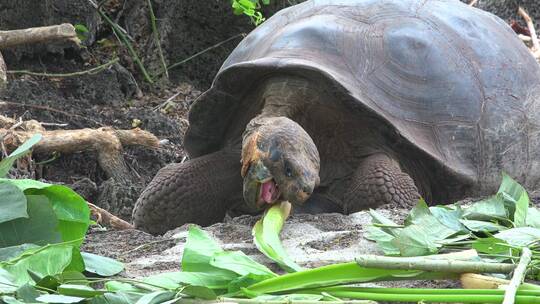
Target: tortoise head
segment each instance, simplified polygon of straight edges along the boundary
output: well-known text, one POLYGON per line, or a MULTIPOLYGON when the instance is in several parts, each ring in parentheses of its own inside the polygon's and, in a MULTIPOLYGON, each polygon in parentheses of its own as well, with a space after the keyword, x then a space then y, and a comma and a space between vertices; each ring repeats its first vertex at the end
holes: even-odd
POLYGON ((302 127, 295 122, 285 117, 258 117, 249 123, 243 136, 242 157, 243 196, 249 207, 257 209, 263 208, 268 204, 272 204, 279 199, 286 200, 294 204, 302 204, 308 199, 320 181, 319 177, 320 161, 318 151, 312 139, 302 127))

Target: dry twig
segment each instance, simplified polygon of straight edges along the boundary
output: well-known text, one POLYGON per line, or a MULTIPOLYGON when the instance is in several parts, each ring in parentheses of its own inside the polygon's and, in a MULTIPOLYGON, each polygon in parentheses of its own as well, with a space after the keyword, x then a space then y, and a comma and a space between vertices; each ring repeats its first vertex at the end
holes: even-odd
POLYGON ((526 11, 520 6, 518 9, 518 13, 525 21, 530 32, 533 45, 533 49, 532 52, 534 57, 538 59, 539 57, 540 59, 540 43, 537 36, 533 21, 532 20, 526 11))
POLYGON ((27 29, 4 31, 0 31, 0 49, 5 48, 13 47, 18 45, 36 43, 57 40, 63 40, 72 41, 77 44, 80 43, 73 25, 66 23, 64 24, 49 26, 29 28, 27 29))
POLYGON ((74 77, 83 75, 88 74, 95 74, 100 72, 106 69, 119 61, 120 59, 116 58, 106 63, 93 68, 87 70, 74 72, 70 73, 41 73, 24 70, 11 70, 6 73, 13 74, 25 74, 34 76, 49 77, 56 77, 60 78, 69 77, 74 77))
POLYGON ((97 217, 96 222, 105 226, 112 227, 113 229, 120 230, 134 229, 133 225, 123 220, 112 214, 106 210, 99 207, 89 202, 86 202, 91 210, 92 214, 97 217))
POLYGON ((471 2, 467 5, 471 6, 475 6, 477 4, 478 0, 474 0, 470 1, 471 2))

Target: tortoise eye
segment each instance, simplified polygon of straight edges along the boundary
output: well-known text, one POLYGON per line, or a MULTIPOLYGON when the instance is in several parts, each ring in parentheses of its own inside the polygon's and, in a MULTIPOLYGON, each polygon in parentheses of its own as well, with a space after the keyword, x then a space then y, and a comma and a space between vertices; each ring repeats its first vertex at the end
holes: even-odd
POLYGON ((285 166, 285 175, 288 177, 292 177, 293 174, 292 169, 289 163, 287 161, 284 166, 285 166))

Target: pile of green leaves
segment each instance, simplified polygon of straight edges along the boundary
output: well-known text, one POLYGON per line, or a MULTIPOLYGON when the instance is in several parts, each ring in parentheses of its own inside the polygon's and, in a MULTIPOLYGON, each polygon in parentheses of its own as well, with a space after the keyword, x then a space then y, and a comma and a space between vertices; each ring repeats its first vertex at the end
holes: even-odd
POLYGON ((85 200, 69 188, 61 185, 53 185, 29 179, 9 179, 5 177, 16 160, 28 154, 30 148, 41 139, 41 135, 37 134, 0 162, 0 300, 7 303, 26 302, 61 302, 57 297, 62 294, 68 295, 75 289, 89 290, 87 286, 74 285, 70 282, 87 282, 83 272, 105 275, 113 275, 123 270, 123 265, 117 261, 88 253, 80 252, 79 248, 90 224, 90 212, 85 200), (58 294, 51 298, 50 292, 58 294))
POLYGON ((243 14, 248 16, 255 25, 261 24, 265 19, 260 11, 261 6, 261 2, 265 5, 269 5, 270 0, 231 0, 234 15, 239 15, 243 14))
POLYGON ((405 221, 404 225, 398 225, 374 210, 370 210, 373 225, 366 227, 366 238, 375 241, 387 256, 419 256, 433 254, 444 251, 460 249, 476 249, 484 259, 493 260, 504 262, 509 261, 515 262, 519 258, 522 247, 529 247, 533 252, 533 261, 529 266, 537 271, 540 261, 540 210, 530 205, 528 194, 525 189, 508 175, 504 174, 498 193, 488 198, 471 204, 467 206, 453 205, 437 206, 428 207, 424 201, 420 201, 411 211, 405 221))

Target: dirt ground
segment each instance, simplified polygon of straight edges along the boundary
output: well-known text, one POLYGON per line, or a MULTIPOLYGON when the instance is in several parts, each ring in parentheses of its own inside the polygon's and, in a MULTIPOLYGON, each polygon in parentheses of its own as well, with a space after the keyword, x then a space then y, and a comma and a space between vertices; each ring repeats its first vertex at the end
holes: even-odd
MULTIPOLYGON (((159 79, 154 87, 145 82, 127 52, 116 41, 107 25, 81 1, 79 8, 67 0, 58 1, 56 7, 48 7, 45 0, 41 11, 31 7, 34 0, 15 1, 8 0, 0 2, 0 29, 10 29, 67 22, 84 22, 90 31, 85 48, 79 49, 63 45, 43 45, 16 48, 2 52, 9 70, 27 70, 50 73, 66 73, 84 70, 111 60, 115 54, 121 62, 97 74, 74 77, 44 77, 10 73, 6 90, 0 90, 0 108, 3 115, 23 120, 34 119, 45 123, 68 124, 64 126, 52 126, 47 129, 74 129, 110 126, 120 129, 128 129, 137 126, 151 132, 166 142, 158 150, 127 146, 122 153, 132 175, 132 184, 120 184, 109 179, 97 163, 95 152, 85 152, 69 155, 34 155, 36 162, 35 172, 13 171, 14 176, 27 176, 70 186, 89 201, 129 221, 134 203, 142 190, 160 168, 171 162, 182 162, 187 156, 183 149, 183 135, 188 125, 187 113, 192 102, 207 88, 221 63, 239 40, 233 41, 197 57, 173 73, 170 81, 159 79), (16 17, 32 12, 32 18, 16 17)), ((205 16, 193 17, 204 1, 162 1, 155 1, 155 12, 162 25, 160 33, 167 61, 171 64, 253 28, 246 19, 224 12, 227 1, 209 1, 205 16), (202 28, 196 32, 188 33, 191 28, 202 28), (233 22, 231 27, 221 27, 228 22, 233 22)), ((295 257, 318 257, 312 261, 302 261, 305 266, 314 266, 337 261, 328 259, 334 254, 344 260, 351 257, 346 254, 374 252, 374 246, 363 239, 361 226, 366 220, 363 214, 348 216, 329 214, 317 216, 295 215, 287 222, 284 241, 295 257), (313 231, 311 236, 295 235, 295 231, 313 231)), ((115 231, 93 227, 87 237, 83 250, 119 259, 129 266, 123 275, 131 277, 164 271, 178 270, 186 227, 182 227, 163 236, 153 236, 137 230, 115 231)), ((144 61, 153 73, 159 70, 155 46, 147 19, 141 17, 146 1, 112 1, 106 10, 130 33, 144 61)), ((251 229, 257 217, 241 216, 207 228, 226 248, 240 250, 275 268, 259 254, 251 241, 251 229)), ((280 8, 300 1, 278 1, 264 12, 269 16, 280 8)), ((400 220, 406 214, 406 210, 383 210, 400 220)), ((540 193, 533 193, 531 197, 536 204, 540 204, 540 193)), ((444 282, 430 286, 453 286, 454 283, 444 282)))

